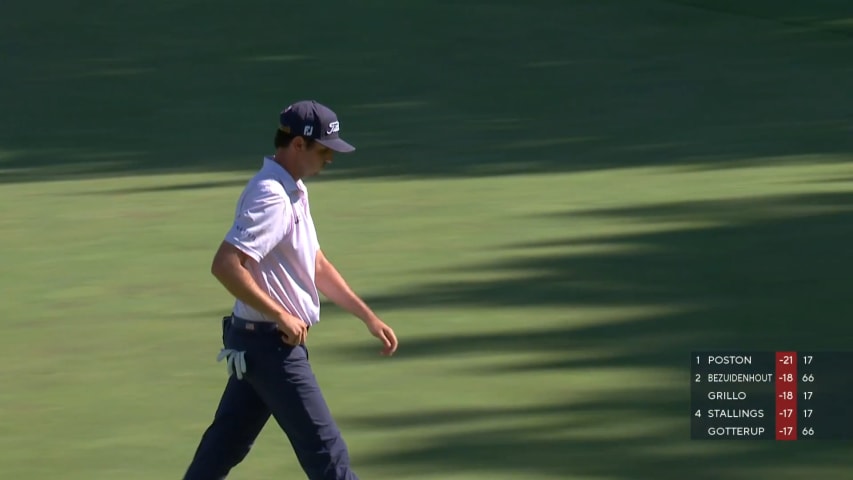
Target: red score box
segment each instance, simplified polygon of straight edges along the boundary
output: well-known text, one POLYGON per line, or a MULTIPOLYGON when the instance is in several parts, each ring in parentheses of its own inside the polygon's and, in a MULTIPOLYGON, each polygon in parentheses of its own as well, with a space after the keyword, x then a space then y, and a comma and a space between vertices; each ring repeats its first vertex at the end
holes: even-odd
POLYGON ((797 372, 797 352, 776 352, 775 384, 776 400, 776 440, 789 441, 797 439, 797 387, 798 383, 797 372))

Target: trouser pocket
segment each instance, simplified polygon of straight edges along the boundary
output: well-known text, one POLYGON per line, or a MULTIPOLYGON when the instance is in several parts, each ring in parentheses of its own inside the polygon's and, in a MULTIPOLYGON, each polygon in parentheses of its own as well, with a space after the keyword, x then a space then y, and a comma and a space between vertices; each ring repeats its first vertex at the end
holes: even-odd
POLYGON ((222 340, 223 346, 227 346, 227 335, 231 325, 231 316, 225 316, 222 320, 222 340))

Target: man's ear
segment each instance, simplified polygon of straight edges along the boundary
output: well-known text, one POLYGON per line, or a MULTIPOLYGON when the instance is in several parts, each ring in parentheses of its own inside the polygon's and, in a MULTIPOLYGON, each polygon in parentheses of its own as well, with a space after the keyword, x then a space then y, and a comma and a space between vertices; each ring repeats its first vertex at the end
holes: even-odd
POLYGON ((304 151, 306 148, 306 143, 304 138, 300 136, 296 136, 292 141, 293 148, 297 151, 304 151))

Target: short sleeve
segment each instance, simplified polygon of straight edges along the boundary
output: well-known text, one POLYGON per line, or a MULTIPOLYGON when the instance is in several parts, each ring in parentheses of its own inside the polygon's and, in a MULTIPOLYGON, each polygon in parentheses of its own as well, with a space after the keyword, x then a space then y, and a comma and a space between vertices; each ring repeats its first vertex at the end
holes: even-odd
POLYGON ((291 212, 290 203, 282 185, 275 181, 261 181, 248 186, 241 197, 235 215, 234 223, 225 237, 225 241, 233 245, 257 261, 265 257, 285 237, 287 226, 291 223, 287 220, 291 212))

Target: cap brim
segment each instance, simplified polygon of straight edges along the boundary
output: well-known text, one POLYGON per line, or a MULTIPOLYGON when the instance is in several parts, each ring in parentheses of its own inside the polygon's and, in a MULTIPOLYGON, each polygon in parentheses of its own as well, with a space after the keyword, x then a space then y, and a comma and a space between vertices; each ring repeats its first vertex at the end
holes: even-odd
POLYGON ((317 140, 317 142, 337 152, 342 153, 348 153, 354 151, 355 147, 340 138, 334 139, 317 140))

